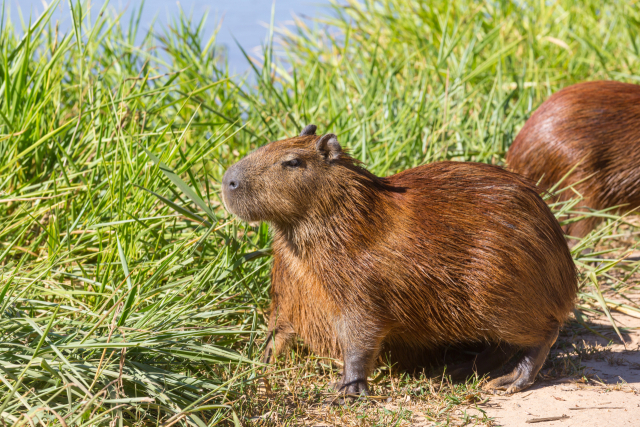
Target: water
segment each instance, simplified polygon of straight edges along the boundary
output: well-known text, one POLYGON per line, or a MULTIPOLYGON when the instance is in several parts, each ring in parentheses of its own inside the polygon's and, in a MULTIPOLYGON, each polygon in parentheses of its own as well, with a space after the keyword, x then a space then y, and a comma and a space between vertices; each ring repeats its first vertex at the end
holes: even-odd
MULTIPOLYGON (((234 37, 249 54, 260 52, 260 45, 264 43, 268 34, 268 25, 271 19, 273 2, 269 0, 183 0, 179 2, 172 0, 149 0, 145 2, 141 20, 141 30, 148 30, 155 17, 154 27, 168 23, 181 9, 196 22, 208 11, 207 30, 205 34, 208 39, 222 18, 223 20, 216 44, 227 47, 229 67, 232 73, 242 73, 250 67, 234 40, 234 37)), ((293 25, 292 14, 305 18, 329 14, 328 0, 276 0, 274 18, 275 25, 293 25)), ((20 9, 24 18, 28 23, 30 14, 33 20, 44 11, 43 0, 4 0, 10 11, 9 17, 16 27, 20 27, 20 9)), ((113 0, 108 3, 110 8, 119 12, 125 11, 122 18, 122 23, 128 23, 132 13, 140 7, 141 1, 131 0, 113 0)), ((71 20, 67 0, 61 0, 54 15, 54 20, 60 21, 60 30, 67 33, 70 29, 71 20)), ((104 4, 104 0, 92 0, 93 17, 104 4)))

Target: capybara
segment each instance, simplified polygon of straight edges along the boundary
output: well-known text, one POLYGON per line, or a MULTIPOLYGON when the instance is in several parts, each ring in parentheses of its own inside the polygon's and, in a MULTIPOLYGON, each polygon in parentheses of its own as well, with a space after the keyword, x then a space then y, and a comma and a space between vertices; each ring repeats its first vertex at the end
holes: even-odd
POLYGON ((298 137, 273 142, 254 151, 226 171, 222 181, 222 198, 227 210, 246 222, 268 221, 273 233, 272 302, 268 329, 270 334, 264 361, 269 363, 297 334, 317 353, 344 359, 344 371, 336 389, 347 394, 368 393, 367 379, 382 348, 403 362, 446 345, 485 343, 487 347, 472 364, 477 371, 490 371, 521 350, 523 355, 511 373, 488 382, 487 389, 515 392, 531 386, 558 334, 558 329, 573 308, 577 287, 576 269, 559 224, 534 185, 518 175, 490 165, 476 163, 442 162, 417 167, 383 179, 371 174, 343 150, 334 134, 315 136, 316 126, 308 125, 298 137))
MULTIPOLYGON (((571 185, 583 198, 574 209, 580 214, 589 208, 600 210, 622 205, 622 211, 640 207, 640 85, 610 81, 594 81, 569 86, 554 94, 540 106, 526 123, 509 149, 506 160, 509 169, 537 182, 542 189, 547 190, 567 176, 560 184, 560 189, 571 185)), ((579 238, 584 237, 601 222, 602 217, 592 216, 569 224, 564 227, 566 234, 579 238)), ((569 189, 559 194, 553 201, 566 201, 578 195, 569 189)))

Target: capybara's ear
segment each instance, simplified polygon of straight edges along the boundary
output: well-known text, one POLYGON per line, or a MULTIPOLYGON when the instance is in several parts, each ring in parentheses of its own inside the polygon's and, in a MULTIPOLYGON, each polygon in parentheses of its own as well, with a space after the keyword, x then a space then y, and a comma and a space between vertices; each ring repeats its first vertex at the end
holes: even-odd
POLYGON ((334 160, 339 158, 342 150, 340 145, 335 134, 327 134, 320 137, 316 142, 316 149, 321 156, 328 160, 334 160))
POLYGON ((316 130, 317 128, 315 125, 311 124, 309 125, 307 125, 302 131, 299 136, 310 136, 315 135, 316 130))

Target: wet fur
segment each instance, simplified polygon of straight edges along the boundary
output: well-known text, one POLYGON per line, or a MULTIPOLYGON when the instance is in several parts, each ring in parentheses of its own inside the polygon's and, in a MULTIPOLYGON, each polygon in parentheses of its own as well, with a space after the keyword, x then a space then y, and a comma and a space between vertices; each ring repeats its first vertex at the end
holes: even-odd
MULTIPOLYGON (((543 189, 548 189, 558 182, 577 165, 573 173, 562 183, 561 188, 575 183, 575 189, 585 197, 577 209, 591 208, 599 210, 624 205, 622 212, 640 206, 640 86, 612 81, 593 81, 570 86, 554 94, 538 108, 519 133, 507 154, 507 163, 510 170, 519 173, 540 184, 543 189)), ((602 219, 594 217, 565 226, 565 231, 572 236, 583 237, 598 225, 602 219)), ((557 200, 564 201, 576 196, 572 191, 563 191, 557 200)))

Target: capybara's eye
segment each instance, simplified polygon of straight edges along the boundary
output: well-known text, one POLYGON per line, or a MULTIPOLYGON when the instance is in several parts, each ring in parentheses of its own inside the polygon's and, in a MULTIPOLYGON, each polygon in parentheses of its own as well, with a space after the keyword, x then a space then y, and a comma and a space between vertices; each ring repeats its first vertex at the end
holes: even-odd
POLYGON ((300 166, 301 163, 299 159, 291 159, 291 160, 283 162, 283 166, 293 167, 297 167, 300 166))

